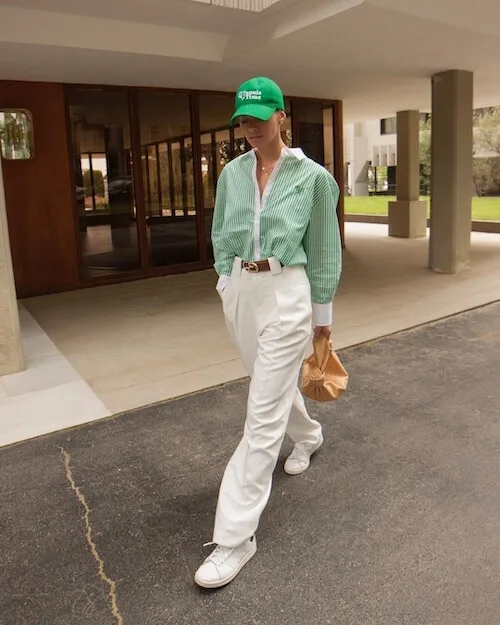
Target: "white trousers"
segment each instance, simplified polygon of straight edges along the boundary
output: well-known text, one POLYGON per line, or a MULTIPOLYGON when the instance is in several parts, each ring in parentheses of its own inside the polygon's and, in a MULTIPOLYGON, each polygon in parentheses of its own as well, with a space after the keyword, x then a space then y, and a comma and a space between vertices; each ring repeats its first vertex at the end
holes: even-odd
POLYGON ((276 259, 270 259, 271 272, 250 273, 241 267, 241 259, 235 258, 231 280, 220 292, 227 327, 251 378, 244 434, 225 471, 220 490, 216 514, 213 543, 229 547, 238 546, 254 534, 271 492, 272 479, 285 433, 307 449, 316 446, 321 438, 321 425, 310 418, 297 385, 306 347, 310 338, 312 313, 309 281, 303 267, 282 267, 276 259))

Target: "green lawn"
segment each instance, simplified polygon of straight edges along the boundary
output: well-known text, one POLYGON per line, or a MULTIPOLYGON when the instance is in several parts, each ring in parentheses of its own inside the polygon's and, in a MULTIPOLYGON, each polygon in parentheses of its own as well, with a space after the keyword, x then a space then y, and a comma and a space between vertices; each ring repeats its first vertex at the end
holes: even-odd
MULTIPOLYGON (((396 199, 394 197, 386 196, 371 196, 367 197, 345 197, 345 214, 354 214, 387 215, 388 211, 388 202, 396 199)), ((488 197, 484 198, 473 198, 472 203, 472 218, 475 220, 492 221, 500 221, 500 197, 488 197)), ((428 200, 430 199, 422 196, 422 200, 428 200)))

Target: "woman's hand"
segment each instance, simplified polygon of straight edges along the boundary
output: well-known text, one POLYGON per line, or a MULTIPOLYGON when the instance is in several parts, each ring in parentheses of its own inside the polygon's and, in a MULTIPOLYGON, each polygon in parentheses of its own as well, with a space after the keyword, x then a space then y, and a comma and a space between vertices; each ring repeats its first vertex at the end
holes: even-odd
POLYGON ((331 336, 332 328, 331 324, 327 326, 316 326, 314 329, 314 340, 318 340, 320 337, 324 336, 329 340, 331 336))

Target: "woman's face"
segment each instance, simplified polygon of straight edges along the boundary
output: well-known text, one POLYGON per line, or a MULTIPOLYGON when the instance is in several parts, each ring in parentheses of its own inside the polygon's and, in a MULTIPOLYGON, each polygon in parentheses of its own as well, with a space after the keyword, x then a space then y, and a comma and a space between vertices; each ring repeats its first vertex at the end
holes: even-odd
POLYGON ((252 117, 240 117, 239 122, 240 126, 244 133, 246 139, 252 148, 262 148, 273 142, 280 133, 281 125, 286 116, 284 112, 277 112, 267 121, 262 121, 252 117))

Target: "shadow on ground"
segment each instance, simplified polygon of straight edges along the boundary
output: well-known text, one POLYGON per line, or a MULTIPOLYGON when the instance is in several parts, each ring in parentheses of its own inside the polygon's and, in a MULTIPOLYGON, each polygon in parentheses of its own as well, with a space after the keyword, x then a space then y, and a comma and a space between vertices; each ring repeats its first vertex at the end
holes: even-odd
POLYGON ((218 592, 201 591, 193 584, 192 575, 206 553, 201 544, 210 540, 218 486, 224 467, 239 439, 245 407, 246 382, 240 382, 1 450, 0 543, 2 558, 0 614, 3 625, 329 625, 497 625, 500 612, 500 496, 497 483, 500 472, 500 304, 496 304, 447 320, 342 352, 352 378, 348 393, 335 405, 311 405, 311 412, 324 423, 327 441, 306 474, 291 479, 283 474, 282 462, 291 445, 287 442, 276 475, 273 494, 258 535, 259 552, 232 585, 218 592))

